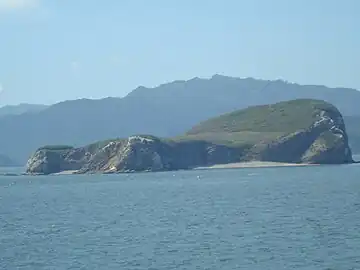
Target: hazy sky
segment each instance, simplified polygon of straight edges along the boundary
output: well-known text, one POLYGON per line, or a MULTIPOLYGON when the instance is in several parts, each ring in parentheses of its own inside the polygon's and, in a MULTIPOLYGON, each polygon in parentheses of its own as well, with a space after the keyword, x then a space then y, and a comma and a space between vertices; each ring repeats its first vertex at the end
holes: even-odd
POLYGON ((178 79, 189 79, 193 77, 209 77, 216 73, 233 76, 272 79, 280 78, 305 84, 324 84, 330 86, 342 86, 360 89, 360 0, 354 0, 157 0, 0 0, 0 105, 24 102, 37 103, 54 103, 61 100, 84 97, 97 98, 108 96, 123 96, 138 85, 151 86, 178 79))

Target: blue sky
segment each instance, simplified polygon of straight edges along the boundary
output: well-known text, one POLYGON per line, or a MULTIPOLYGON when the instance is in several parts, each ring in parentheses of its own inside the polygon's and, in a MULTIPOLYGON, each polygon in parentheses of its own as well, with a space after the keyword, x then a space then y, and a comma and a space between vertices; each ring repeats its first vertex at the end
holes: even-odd
POLYGON ((342 86, 360 89, 360 32, 360 0, 201 0, 151 0, 0 0, 0 31, 1 35, 0 52, 0 105, 17 104, 23 102, 48 104, 68 99, 86 98, 99 98, 109 96, 123 96, 139 85, 152 86, 178 79, 189 79, 193 77, 209 77, 216 73, 232 76, 271 79, 281 78, 303 84, 324 84, 330 86, 342 86))

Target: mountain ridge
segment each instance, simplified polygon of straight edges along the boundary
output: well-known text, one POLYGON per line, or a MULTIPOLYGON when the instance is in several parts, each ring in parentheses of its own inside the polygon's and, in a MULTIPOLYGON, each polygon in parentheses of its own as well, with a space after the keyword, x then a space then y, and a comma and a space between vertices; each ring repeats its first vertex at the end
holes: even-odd
POLYGON ((49 107, 48 105, 38 104, 21 103, 17 105, 7 105, 0 107, 0 117, 12 115, 19 115, 27 113, 36 113, 49 107))

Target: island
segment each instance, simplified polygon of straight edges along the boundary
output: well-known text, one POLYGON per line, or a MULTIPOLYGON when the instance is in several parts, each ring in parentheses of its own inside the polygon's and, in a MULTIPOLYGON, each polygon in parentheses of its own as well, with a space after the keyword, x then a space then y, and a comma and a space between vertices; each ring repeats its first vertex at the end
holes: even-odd
POLYGON ((238 164, 255 161, 294 164, 342 164, 353 163, 352 155, 343 118, 338 109, 333 105, 322 100, 308 99, 297 99, 267 105, 253 106, 216 117, 200 123, 183 135, 171 138, 161 138, 149 135, 136 135, 125 138, 112 139, 98 142, 78 148, 70 146, 48 146, 40 147, 28 160, 26 168, 27 174, 54 174, 64 172, 79 174, 90 173, 112 173, 162 171, 181 170, 211 167, 230 164, 238 164))

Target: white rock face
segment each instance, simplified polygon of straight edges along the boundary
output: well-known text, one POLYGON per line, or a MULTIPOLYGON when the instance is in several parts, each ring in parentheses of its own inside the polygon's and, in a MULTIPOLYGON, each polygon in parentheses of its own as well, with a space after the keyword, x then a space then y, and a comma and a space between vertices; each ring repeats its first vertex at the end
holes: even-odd
POLYGON ((107 172, 128 171, 160 170, 164 169, 163 159, 156 149, 157 142, 155 140, 141 136, 132 136, 127 139, 128 140, 111 142, 101 149, 101 153, 96 153, 90 163, 89 170, 102 170, 107 172))
POLYGON ((142 143, 147 142, 154 142, 154 140, 149 138, 147 138, 140 136, 130 136, 128 139, 129 142, 137 141, 142 143))
POLYGON ((341 115, 335 117, 330 115, 325 111, 321 111, 320 116, 319 114, 320 119, 313 124, 311 128, 314 132, 319 132, 316 139, 303 156, 303 161, 306 162, 310 161, 314 162, 327 163, 346 163, 352 161, 352 156, 351 151, 348 145, 348 139, 346 134, 344 122, 341 115), (332 153, 331 155, 328 153, 332 153))

